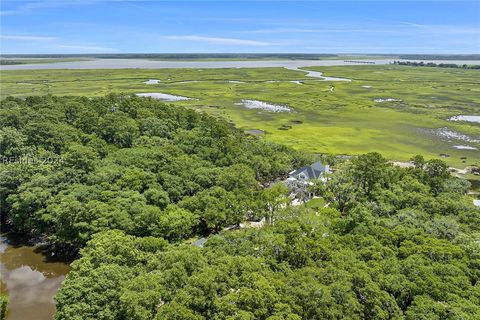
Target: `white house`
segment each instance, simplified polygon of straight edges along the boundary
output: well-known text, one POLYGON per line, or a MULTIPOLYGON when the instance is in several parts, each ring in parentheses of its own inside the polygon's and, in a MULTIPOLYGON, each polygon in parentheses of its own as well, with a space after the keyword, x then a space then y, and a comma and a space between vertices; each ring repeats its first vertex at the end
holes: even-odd
POLYGON ((290 191, 294 196, 294 197, 298 195, 305 200, 313 197, 312 193, 308 191, 308 186, 313 184, 310 180, 314 179, 318 179, 324 182, 327 180, 327 175, 330 171, 329 165, 324 165, 320 162, 316 162, 309 166, 302 167, 289 173, 289 176, 286 181, 286 184, 290 191))
POLYGON ((307 181, 313 179, 320 179, 326 182, 326 174, 330 173, 330 169, 328 164, 324 165, 320 162, 316 162, 309 166, 302 167, 289 173, 289 179, 294 179, 298 181, 307 181))

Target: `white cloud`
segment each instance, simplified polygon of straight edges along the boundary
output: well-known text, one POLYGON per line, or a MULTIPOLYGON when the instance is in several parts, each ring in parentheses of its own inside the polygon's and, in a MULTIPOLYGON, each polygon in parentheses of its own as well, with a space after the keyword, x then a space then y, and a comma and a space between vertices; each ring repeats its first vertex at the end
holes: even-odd
POLYGON ((406 22, 399 22, 401 23, 379 24, 370 23, 366 24, 343 24, 339 25, 334 23, 321 25, 315 24, 310 27, 298 27, 294 24, 287 26, 272 28, 266 28, 242 31, 239 33, 248 34, 294 34, 305 33, 321 35, 323 34, 340 33, 378 34, 407 35, 417 34, 432 35, 480 35, 480 26, 475 26, 435 25, 429 25, 406 22))
POLYGON ((475 35, 480 36, 480 26, 465 26, 443 25, 428 25, 412 23, 406 22, 405 25, 417 30, 417 31, 422 32, 429 34, 442 35, 475 35))
POLYGON ((44 48, 45 50, 58 49, 63 49, 69 51, 79 51, 87 53, 105 53, 118 52, 118 50, 110 47, 98 46, 94 44, 76 44, 71 42, 67 40, 54 37, 31 35, 18 35, 0 35, 0 39, 3 45, 9 44, 9 46, 26 45, 32 45, 31 43, 35 42, 34 46, 38 48, 44 48))
POLYGON ((75 50, 78 51, 82 51, 88 53, 103 53, 118 52, 118 49, 107 47, 97 46, 77 45, 57 45, 56 47, 58 48, 75 50))
POLYGON ((294 28, 284 27, 286 28, 272 28, 260 29, 254 30, 244 31, 241 33, 260 34, 264 34, 285 33, 313 33, 321 31, 322 30, 314 29, 294 28))
POLYGON ((10 15, 30 13, 36 11, 40 9, 55 8, 72 6, 77 5, 90 5, 102 2, 102 0, 47 0, 25 1, 13 1, 1 0, 5 4, 9 4, 13 8, 9 10, 4 10, 0 11, 0 15, 10 15))
POLYGON ((53 37, 38 36, 28 35, 0 35, 0 39, 12 40, 17 41, 53 41, 57 39, 53 37))
POLYGON ((250 40, 230 38, 210 37, 190 35, 185 35, 183 36, 164 36, 163 39, 176 40, 195 41, 214 44, 229 45, 252 46, 267 46, 274 45, 274 43, 266 42, 262 41, 250 40))

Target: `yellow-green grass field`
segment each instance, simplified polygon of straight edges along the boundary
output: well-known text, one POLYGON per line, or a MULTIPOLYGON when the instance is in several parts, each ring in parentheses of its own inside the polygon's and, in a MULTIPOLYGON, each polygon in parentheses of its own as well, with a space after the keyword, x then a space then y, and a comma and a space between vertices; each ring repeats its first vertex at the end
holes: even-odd
POLYGON ((326 76, 350 78, 351 82, 320 81, 316 78, 306 77, 306 73, 280 68, 203 69, 154 69, 78 70, 36 70, 0 71, 0 97, 49 94, 98 96, 110 93, 137 93, 158 92, 195 98, 195 100, 173 102, 173 104, 187 106, 226 118, 240 128, 264 130, 266 139, 313 152, 339 154, 355 154, 377 151, 390 159, 404 161, 416 154, 422 154, 427 158, 440 157, 440 153, 450 155, 445 159, 451 166, 462 167, 480 163, 480 123, 447 121, 453 115, 480 115, 480 70, 474 70, 386 65, 353 65, 355 66, 313 67, 303 69, 322 71, 326 76), (290 106, 293 112, 270 112, 237 105, 243 98, 290 106), (161 83, 153 85, 142 84, 147 79, 160 79, 161 83), (474 147, 478 150, 457 150, 454 145, 474 147), (374 102, 375 99, 393 99, 402 101, 374 102), (451 138, 446 137, 452 132, 458 136, 451 138), (293 83, 292 80, 301 80, 302 84, 293 83), (242 83, 227 82, 234 80, 242 83))

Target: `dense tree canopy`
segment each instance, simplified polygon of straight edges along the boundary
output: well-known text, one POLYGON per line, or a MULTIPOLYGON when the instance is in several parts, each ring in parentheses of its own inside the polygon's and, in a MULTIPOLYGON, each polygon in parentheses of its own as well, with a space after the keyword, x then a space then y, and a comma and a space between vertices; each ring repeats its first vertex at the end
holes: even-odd
MULTIPOLYGON (((89 242, 57 296, 58 306, 57 319, 364 319, 478 319, 480 315, 480 213, 465 196, 468 185, 449 175, 438 160, 427 161, 415 168, 404 169, 392 166, 378 154, 369 154, 358 157, 338 168, 326 185, 314 189, 329 201, 329 208, 309 209, 303 206, 281 206, 270 223, 260 229, 244 229, 223 231, 210 237, 203 249, 188 244, 170 245, 157 238, 141 238, 116 230, 98 233, 89 242)), ((204 191, 197 201, 186 198, 182 206, 193 212, 220 212, 229 200, 228 190, 220 194, 215 187, 204 191)), ((283 199, 283 190, 279 184, 265 191, 267 209, 279 206, 283 199)))
POLYGON ((24 100, 11 98, 2 101, 0 111, 0 144, 3 163, 0 169, 0 199, 2 218, 19 231, 50 236, 52 240, 81 247, 97 232, 113 229, 119 229, 130 235, 162 237, 169 240, 181 240, 196 233, 203 234, 219 231, 223 227, 237 223, 252 215, 253 208, 261 207, 261 184, 287 172, 306 161, 302 156, 282 146, 269 143, 246 134, 213 117, 180 107, 166 105, 151 99, 119 95, 93 99, 64 97, 29 97, 24 100))
POLYGON ((269 183, 306 162, 307 158, 299 153, 248 135, 211 116, 180 107, 169 106, 150 99, 118 95, 101 98, 29 97, 24 100, 9 98, 0 103, 0 144, 2 156, 0 171, 0 200, 2 219, 18 231, 47 236, 51 241, 82 248, 57 296, 57 319, 116 319, 260 319, 264 320, 339 319, 480 319, 480 212, 467 198, 468 183, 451 176, 445 162, 414 157, 412 169, 395 167, 377 153, 364 154, 338 164, 326 183, 314 182, 309 190, 324 198, 326 207, 291 206, 287 188, 281 183, 269 183), (266 223, 262 228, 224 228, 262 217, 266 223), (210 234, 204 247, 192 246, 192 238, 210 234))

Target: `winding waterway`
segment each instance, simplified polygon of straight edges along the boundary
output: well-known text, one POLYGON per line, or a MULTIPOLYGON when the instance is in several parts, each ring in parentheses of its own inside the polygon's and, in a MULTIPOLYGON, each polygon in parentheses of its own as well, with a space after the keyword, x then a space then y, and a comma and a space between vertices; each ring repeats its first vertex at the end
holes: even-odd
POLYGON ((9 297, 7 320, 52 320, 55 312, 55 304, 53 298, 60 286, 70 268, 67 263, 51 261, 52 257, 47 257, 39 247, 28 245, 10 235, 0 234, 0 272, 1 278, 0 285, 2 294, 6 293, 9 297))
MULTIPOLYGON (((168 61, 141 59, 95 59, 91 60, 32 64, 4 65, 0 66, 0 70, 23 70, 56 69, 122 69, 135 68, 152 69, 175 68, 251 68, 280 67, 291 69, 303 67, 316 66, 330 66, 357 65, 357 64, 341 60, 259 60, 237 61, 168 61)), ((480 64, 478 60, 473 61, 451 60, 447 61, 439 60, 421 60, 425 62, 465 64, 480 64)), ((393 63, 393 59, 377 59, 372 61, 379 65, 393 63)), ((361 62, 369 62, 369 60, 358 60, 361 62)), ((419 62, 420 60, 408 60, 414 62, 419 62)))

